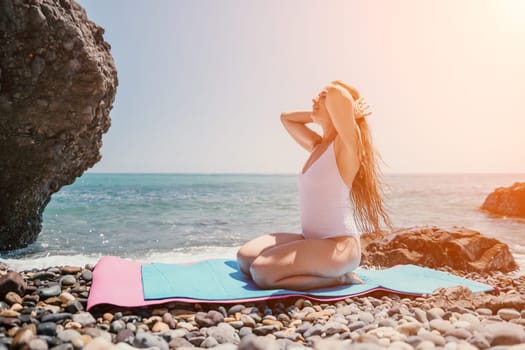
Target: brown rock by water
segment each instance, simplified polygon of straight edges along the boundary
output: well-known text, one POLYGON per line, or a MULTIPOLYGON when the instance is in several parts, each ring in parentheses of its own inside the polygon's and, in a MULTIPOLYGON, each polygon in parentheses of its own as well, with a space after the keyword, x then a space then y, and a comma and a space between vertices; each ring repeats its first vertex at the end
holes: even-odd
POLYGON ((521 217, 525 218, 525 182, 517 182, 509 187, 500 187, 488 195, 480 209, 499 215, 515 217, 521 217))
POLYGON ((109 52, 110 46, 103 39, 104 29, 88 20, 85 10, 73 0, 1 0, 0 5, 0 213, 0 250, 10 250, 28 245, 36 239, 41 229, 42 214, 52 194, 63 186, 71 183, 101 158, 99 151, 102 143, 102 136, 110 126, 109 114, 115 97, 117 82, 117 74, 113 60, 109 52))
POLYGON ((10 271, 5 274, 0 276, 0 299, 4 299, 6 295, 10 292, 14 292, 22 296, 26 288, 26 284, 23 278, 18 272, 10 271))
POLYGON ((371 265, 386 267, 402 264, 412 264, 434 268, 448 267, 458 271, 471 272, 480 272, 499 271, 506 272, 513 271, 518 267, 507 245, 494 238, 487 237, 474 230, 455 227, 449 230, 442 229, 437 227, 415 227, 399 229, 388 233, 366 233, 362 235, 361 240, 363 251, 363 261, 371 265))

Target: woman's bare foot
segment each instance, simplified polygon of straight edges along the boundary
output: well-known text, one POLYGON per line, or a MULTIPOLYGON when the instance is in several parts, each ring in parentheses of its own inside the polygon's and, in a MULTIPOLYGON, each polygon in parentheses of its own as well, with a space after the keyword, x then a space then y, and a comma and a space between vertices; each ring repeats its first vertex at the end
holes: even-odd
POLYGON ((358 284, 364 284, 364 281, 360 278, 353 272, 348 272, 346 273, 337 279, 341 282, 341 283, 345 285, 358 284))

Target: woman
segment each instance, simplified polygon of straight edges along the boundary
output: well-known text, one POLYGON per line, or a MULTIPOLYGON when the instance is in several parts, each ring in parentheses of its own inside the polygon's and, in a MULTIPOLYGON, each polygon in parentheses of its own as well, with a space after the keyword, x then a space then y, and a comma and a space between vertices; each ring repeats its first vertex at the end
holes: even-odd
POLYGON ((256 238, 242 246, 237 253, 238 264, 242 272, 251 277, 259 287, 268 289, 275 288, 306 290, 361 282, 352 272, 359 264, 361 255, 360 234, 355 224, 363 231, 378 230, 381 218, 389 227, 390 222, 382 201, 376 160, 366 120, 371 113, 367 111, 368 107, 356 89, 340 81, 334 81, 323 89, 313 101, 313 110, 281 114, 281 121, 293 139, 310 153, 298 179, 302 234, 286 233, 274 233, 256 238), (318 123, 322 129, 322 136, 307 127, 310 122, 318 123))

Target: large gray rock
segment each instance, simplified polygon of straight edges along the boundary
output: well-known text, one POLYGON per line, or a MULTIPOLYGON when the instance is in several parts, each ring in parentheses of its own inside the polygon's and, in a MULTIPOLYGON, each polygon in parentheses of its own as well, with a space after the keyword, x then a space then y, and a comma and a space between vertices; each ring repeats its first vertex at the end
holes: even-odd
POLYGON ((103 40, 104 29, 87 19, 85 10, 73 0, 1 0, 0 5, 0 225, 0 250, 8 250, 25 246, 36 239, 41 229, 42 213, 52 194, 63 186, 71 183, 101 158, 99 151, 102 143, 102 136, 110 126, 109 113, 112 107, 118 82, 116 69, 110 53, 110 45, 103 40))
POLYGON ((489 194, 482 205, 481 209, 485 210, 494 214, 513 217, 521 217, 525 218, 525 182, 517 182, 509 187, 499 187, 489 194))

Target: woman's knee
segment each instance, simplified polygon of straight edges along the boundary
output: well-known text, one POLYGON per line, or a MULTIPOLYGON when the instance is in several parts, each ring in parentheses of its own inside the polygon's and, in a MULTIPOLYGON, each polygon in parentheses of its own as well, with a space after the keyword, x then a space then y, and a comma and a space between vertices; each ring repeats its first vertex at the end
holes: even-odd
POLYGON ((253 280, 259 288, 266 289, 272 288, 275 282, 271 274, 264 264, 260 262, 260 260, 255 259, 252 263, 249 268, 249 272, 253 280))
POLYGON ((336 273, 341 275, 354 270, 359 266, 361 258, 361 254, 360 243, 357 238, 351 237, 344 237, 336 240, 336 253, 332 259, 334 270, 336 273))
POLYGON ((237 252, 236 256, 238 265, 240 270, 246 274, 250 275, 250 267, 251 263, 255 257, 251 255, 250 254, 250 250, 245 246, 247 245, 242 245, 237 252))

